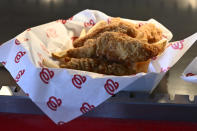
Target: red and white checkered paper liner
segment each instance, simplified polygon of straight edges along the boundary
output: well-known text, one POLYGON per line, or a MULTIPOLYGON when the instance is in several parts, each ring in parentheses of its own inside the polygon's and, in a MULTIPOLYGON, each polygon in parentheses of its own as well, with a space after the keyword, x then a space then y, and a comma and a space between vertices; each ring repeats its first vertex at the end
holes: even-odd
MULTIPOLYGON (((27 94, 35 104, 57 124, 62 124, 71 120, 93 109, 113 95, 126 87, 130 86, 141 78, 145 79, 144 85, 154 85, 147 91, 152 91, 153 89, 163 76, 167 70, 174 65, 196 40, 197 36, 193 35, 183 40, 175 42, 169 43, 167 48, 162 55, 152 60, 149 69, 149 73, 140 73, 135 75, 119 77, 121 76, 112 76, 99 74, 90 72, 67 69, 48 68, 42 66, 42 59, 44 58, 55 64, 58 62, 51 59, 51 52, 62 51, 60 50, 72 48, 72 41, 78 37, 84 27, 87 31, 99 21, 102 20, 110 21, 110 17, 103 13, 95 10, 85 10, 77 14, 67 20, 59 20, 49 23, 28 29, 14 38, 0 46, 0 61, 10 73, 17 83, 27 94)), ((163 30, 163 37, 169 41, 172 37, 171 32, 159 23, 153 19, 146 21, 141 21, 127 20, 136 23, 142 26, 147 23, 153 23, 163 30)), ((135 89, 137 91, 143 91, 143 86, 135 89)))
POLYGON ((181 77, 182 79, 188 82, 195 83, 197 83, 197 57, 195 58, 194 58, 192 62, 187 66, 183 73, 181 77))

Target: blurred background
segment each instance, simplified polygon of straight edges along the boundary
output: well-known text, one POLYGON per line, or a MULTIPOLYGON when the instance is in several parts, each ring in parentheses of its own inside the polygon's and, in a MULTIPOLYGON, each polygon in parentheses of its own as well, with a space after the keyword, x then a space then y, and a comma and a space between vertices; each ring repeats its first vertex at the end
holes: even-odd
MULTIPOLYGON (((1 44, 14 37, 28 28, 49 22, 54 21, 58 19, 65 19, 69 18, 75 14, 85 9, 92 9, 99 10, 111 16, 118 17, 116 16, 130 19, 143 20, 147 20, 153 18, 160 22, 168 28, 174 34, 173 40, 180 40, 196 32, 197 32, 197 0, 4 0, 0 0, 0 42, 1 44)), ((185 68, 192 60, 197 54, 196 51, 197 47, 195 43, 193 46, 180 60, 166 75, 162 80, 158 86, 154 93, 163 93, 170 94, 171 98, 176 94, 181 94, 190 95, 190 99, 193 99, 193 95, 197 95, 197 89, 196 85, 189 83, 185 82, 179 78, 181 74, 185 68)), ((0 77, 4 77, 1 72, 0 77)))
POLYGON ((117 16, 132 19, 147 20, 153 18, 159 21, 167 27, 172 31, 174 35, 174 39, 181 39, 195 32, 197 28, 195 25, 197 22, 197 0, 123 0, 87 0, 4 0, 0 2, 0 43, 4 42, 13 37, 24 30, 30 27, 35 26, 42 24, 59 19, 59 18, 66 19, 79 12, 85 9, 92 9, 99 10, 111 16, 117 16))

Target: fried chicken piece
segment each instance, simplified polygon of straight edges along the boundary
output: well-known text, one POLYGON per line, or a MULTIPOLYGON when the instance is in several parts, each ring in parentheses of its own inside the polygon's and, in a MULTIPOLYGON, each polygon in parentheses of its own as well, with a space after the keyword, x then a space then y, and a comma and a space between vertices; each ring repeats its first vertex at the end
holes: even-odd
MULTIPOLYGON (((108 24, 112 24, 119 23, 121 21, 122 21, 120 17, 117 17, 113 18, 108 19, 108 21, 106 21, 102 20, 97 23, 91 28, 90 29, 88 32, 88 34, 89 34, 97 30, 97 28, 103 28, 107 26, 108 24)), ((124 23, 127 23, 125 20, 124 23)), ((128 24, 130 24, 129 22, 128 24)))
POLYGON ((90 34, 96 30, 97 30, 97 28, 105 27, 108 23, 106 21, 102 20, 97 23, 91 28, 90 29, 87 33, 88 34, 90 34))
POLYGON ((136 37, 137 35, 137 30, 135 26, 136 25, 117 18, 113 18, 113 20, 112 18, 110 24, 103 24, 102 22, 102 26, 97 26, 97 28, 95 28, 89 33, 85 36, 77 39, 73 42, 73 45, 76 49, 76 47, 80 47, 83 46, 86 41, 86 40, 90 39, 94 39, 98 38, 101 34, 107 31, 118 32, 126 34, 131 37, 136 37))
POLYGON ((121 33, 113 32, 104 32, 97 40, 97 44, 96 42, 97 47, 96 52, 97 56, 102 56, 108 60, 113 61, 120 61, 125 62, 125 61, 129 62, 130 61, 135 62, 139 62, 146 61, 149 59, 158 55, 162 52, 164 51, 166 44, 166 40, 158 42, 159 43, 150 44, 146 43, 134 38, 129 37, 126 35, 121 33))
POLYGON ((67 53, 67 50, 62 50, 64 51, 56 52, 51 53, 52 57, 56 59, 62 58, 66 57, 67 53))
POLYGON ((95 55, 95 45, 92 46, 93 42, 94 44, 96 40, 94 39, 89 39, 83 44, 85 45, 85 49, 82 45, 82 47, 66 50, 64 50, 59 52, 55 52, 51 53, 52 57, 56 59, 66 58, 64 57, 68 56, 68 52, 69 54, 69 56, 78 56, 80 53, 80 57, 85 58, 95 57, 96 53, 95 55), (89 48, 88 51, 86 48, 89 48), (87 53, 82 53, 85 52, 87 53))
POLYGON ((95 58, 96 56, 96 46, 95 42, 96 44, 96 39, 88 39, 84 44, 84 46, 76 48, 70 49, 66 52, 66 56, 68 57, 81 58, 95 58))
POLYGON ((149 60, 149 59, 158 55, 164 51, 166 44, 166 40, 160 41, 156 43, 150 44, 144 42, 134 38, 130 37, 127 35, 121 33, 115 32, 103 32, 95 41, 91 41, 95 43, 96 44, 88 44, 82 47, 71 49, 67 51, 67 55, 68 57, 81 58, 87 58, 96 57, 105 58, 110 61, 119 62, 140 62, 149 60))
POLYGON ((134 63, 136 64, 133 66, 133 70, 135 70, 137 74, 138 73, 142 72, 147 73, 148 72, 148 68, 151 60, 150 58, 149 60, 141 62, 134 63))
POLYGON ((89 58, 79 58, 81 59, 75 58, 70 58, 66 57, 60 64, 60 67, 63 68, 73 69, 87 71, 99 73, 103 74, 112 75, 122 76, 123 75, 129 75, 134 74, 137 72, 131 68, 129 68, 121 64, 107 62, 106 60, 95 59, 89 58))
POLYGON ((144 25, 142 25, 142 26, 138 28, 138 33, 136 38, 147 42, 151 44, 152 43, 158 42, 158 41, 162 39, 162 31, 153 24, 152 23, 148 23, 144 25))
POLYGON ((86 36, 79 38, 73 42, 73 45, 76 49, 76 47, 80 47, 84 45, 85 41, 88 39, 95 39, 101 35, 103 33, 107 31, 118 32, 126 34, 134 38, 136 37, 138 39, 146 42, 151 44, 157 42, 162 39, 162 31, 153 24, 151 23, 144 24, 144 25, 139 27, 139 26, 121 19, 121 18, 117 17, 119 18, 111 18, 111 19, 108 24, 105 20, 104 22, 103 20, 99 22, 89 30, 86 36))

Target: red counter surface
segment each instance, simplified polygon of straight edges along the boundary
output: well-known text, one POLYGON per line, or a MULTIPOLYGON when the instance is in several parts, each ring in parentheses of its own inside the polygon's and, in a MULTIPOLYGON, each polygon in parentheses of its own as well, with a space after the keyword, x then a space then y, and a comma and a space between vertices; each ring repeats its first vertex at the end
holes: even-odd
POLYGON ((38 131, 40 130, 45 131, 43 130, 50 131, 57 131, 55 130, 62 131, 93 131, 99 130, 118 131, 126 130, 135 131, 167 131, 171 130, 176 131, 190 131, 197 130, 197 122, 181 122, 159 121, 139 120, 121 119, 95 118, 85 117, 81 117, 74 120, 66 124, 59 126, 55 125, 47 116, 43 115, 37 115, 15 114, 7 114, 1 113, 0 116, 0 130, 3 131, 3 130, 8 131, 38 131))

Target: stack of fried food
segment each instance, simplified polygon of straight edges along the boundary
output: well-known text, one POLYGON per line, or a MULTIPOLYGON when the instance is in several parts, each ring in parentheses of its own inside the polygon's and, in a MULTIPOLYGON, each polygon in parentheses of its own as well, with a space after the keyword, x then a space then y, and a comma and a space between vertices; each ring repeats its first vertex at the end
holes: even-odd
POLYGON ((155 57, 160 54, 165 50, 166 40, 162 40, 162 31, 155 26, 154 24, 148 23, 141 26, 126 21, 120 18, 111 18, 110 22, 102 21, 99 22, 88 31, 86 34, 84 29, 79 38, 73 42, 73 48, 65 51, 52 53, 52 57, 60 61, 59 67, 64 68, 79 70, 94 72, 103 74, 120 76, 127 75, 135 74, 141 72, 147 72, 149 63, 151 58, 155 57))

